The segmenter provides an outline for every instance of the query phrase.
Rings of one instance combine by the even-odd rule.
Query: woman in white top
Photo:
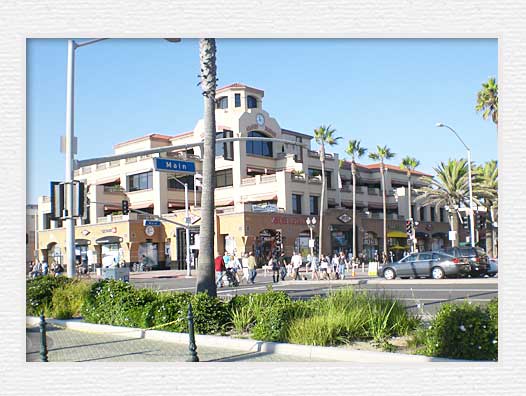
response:
[[[243,276],[243,280],[244,278],[246,282],[248,285],[249,277],[248,258],[248,254],[246,253],[245,253],[242,258],[241,260]]]

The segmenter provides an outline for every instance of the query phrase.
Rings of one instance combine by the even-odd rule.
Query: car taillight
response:
[[[475,257],[474,260],[474,261],[478,263],[480,260],[480,258],[479,257]]]
[[[457,258],[455,258],[451,261],[455,264],[459,264],[462,262]]]

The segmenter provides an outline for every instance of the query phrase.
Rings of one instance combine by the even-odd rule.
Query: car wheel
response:
[[[487,275],[489,275],[489,277],[495,277],[496,275],[496,273],[491,273]]]
[[[445,276],[445,274],[442,268],[438,267],[434,267],[432,270],[431,274],[433,279],[443,279]]]
[[[393,269],[389,268],[388,268],[384,270],[383,275],[386,280],[391,280],[395,279],[396,275]]]

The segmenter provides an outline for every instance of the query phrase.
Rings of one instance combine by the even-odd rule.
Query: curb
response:
[[[307,361],[319,359],[340,362],[378,363],[410,363],[437,362],[474,363],[470,361],[386,352],[354,350],[336,347],[325,347],[261,341],[249,339],[239,339],[223,336],[203,335],[195,334],[196,346],[201,346],[231,349],[248,352],[262,352],[285,355],[303,358]],[[46,323],[57,325],[72,330],[103,334],[124,335],[137,338],[183,344],[188,344],[189,337],[187,333],[179,333],[156,330],[150,330],[89,323],[83,322],[79,319],[66,320],[46,319]],[[39,324],[39,317],[26,316],[26,325],[35,326]]]

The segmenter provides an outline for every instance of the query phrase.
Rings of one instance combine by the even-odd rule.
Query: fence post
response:
[[[46,324],[45,320],[44,313],[42,310],[41,312],[39,325],[40,329],[40,358],[42,362],[48,362],[48,354],[46,336]]]
[[[188,312],[188,316],[189,342],[189,347],[190,357],[186,360],[189,362],[199,362],[199,359],[197,353],[197,347],[195,343],[194,324],[192,308],[191,302],[189,303]]]

